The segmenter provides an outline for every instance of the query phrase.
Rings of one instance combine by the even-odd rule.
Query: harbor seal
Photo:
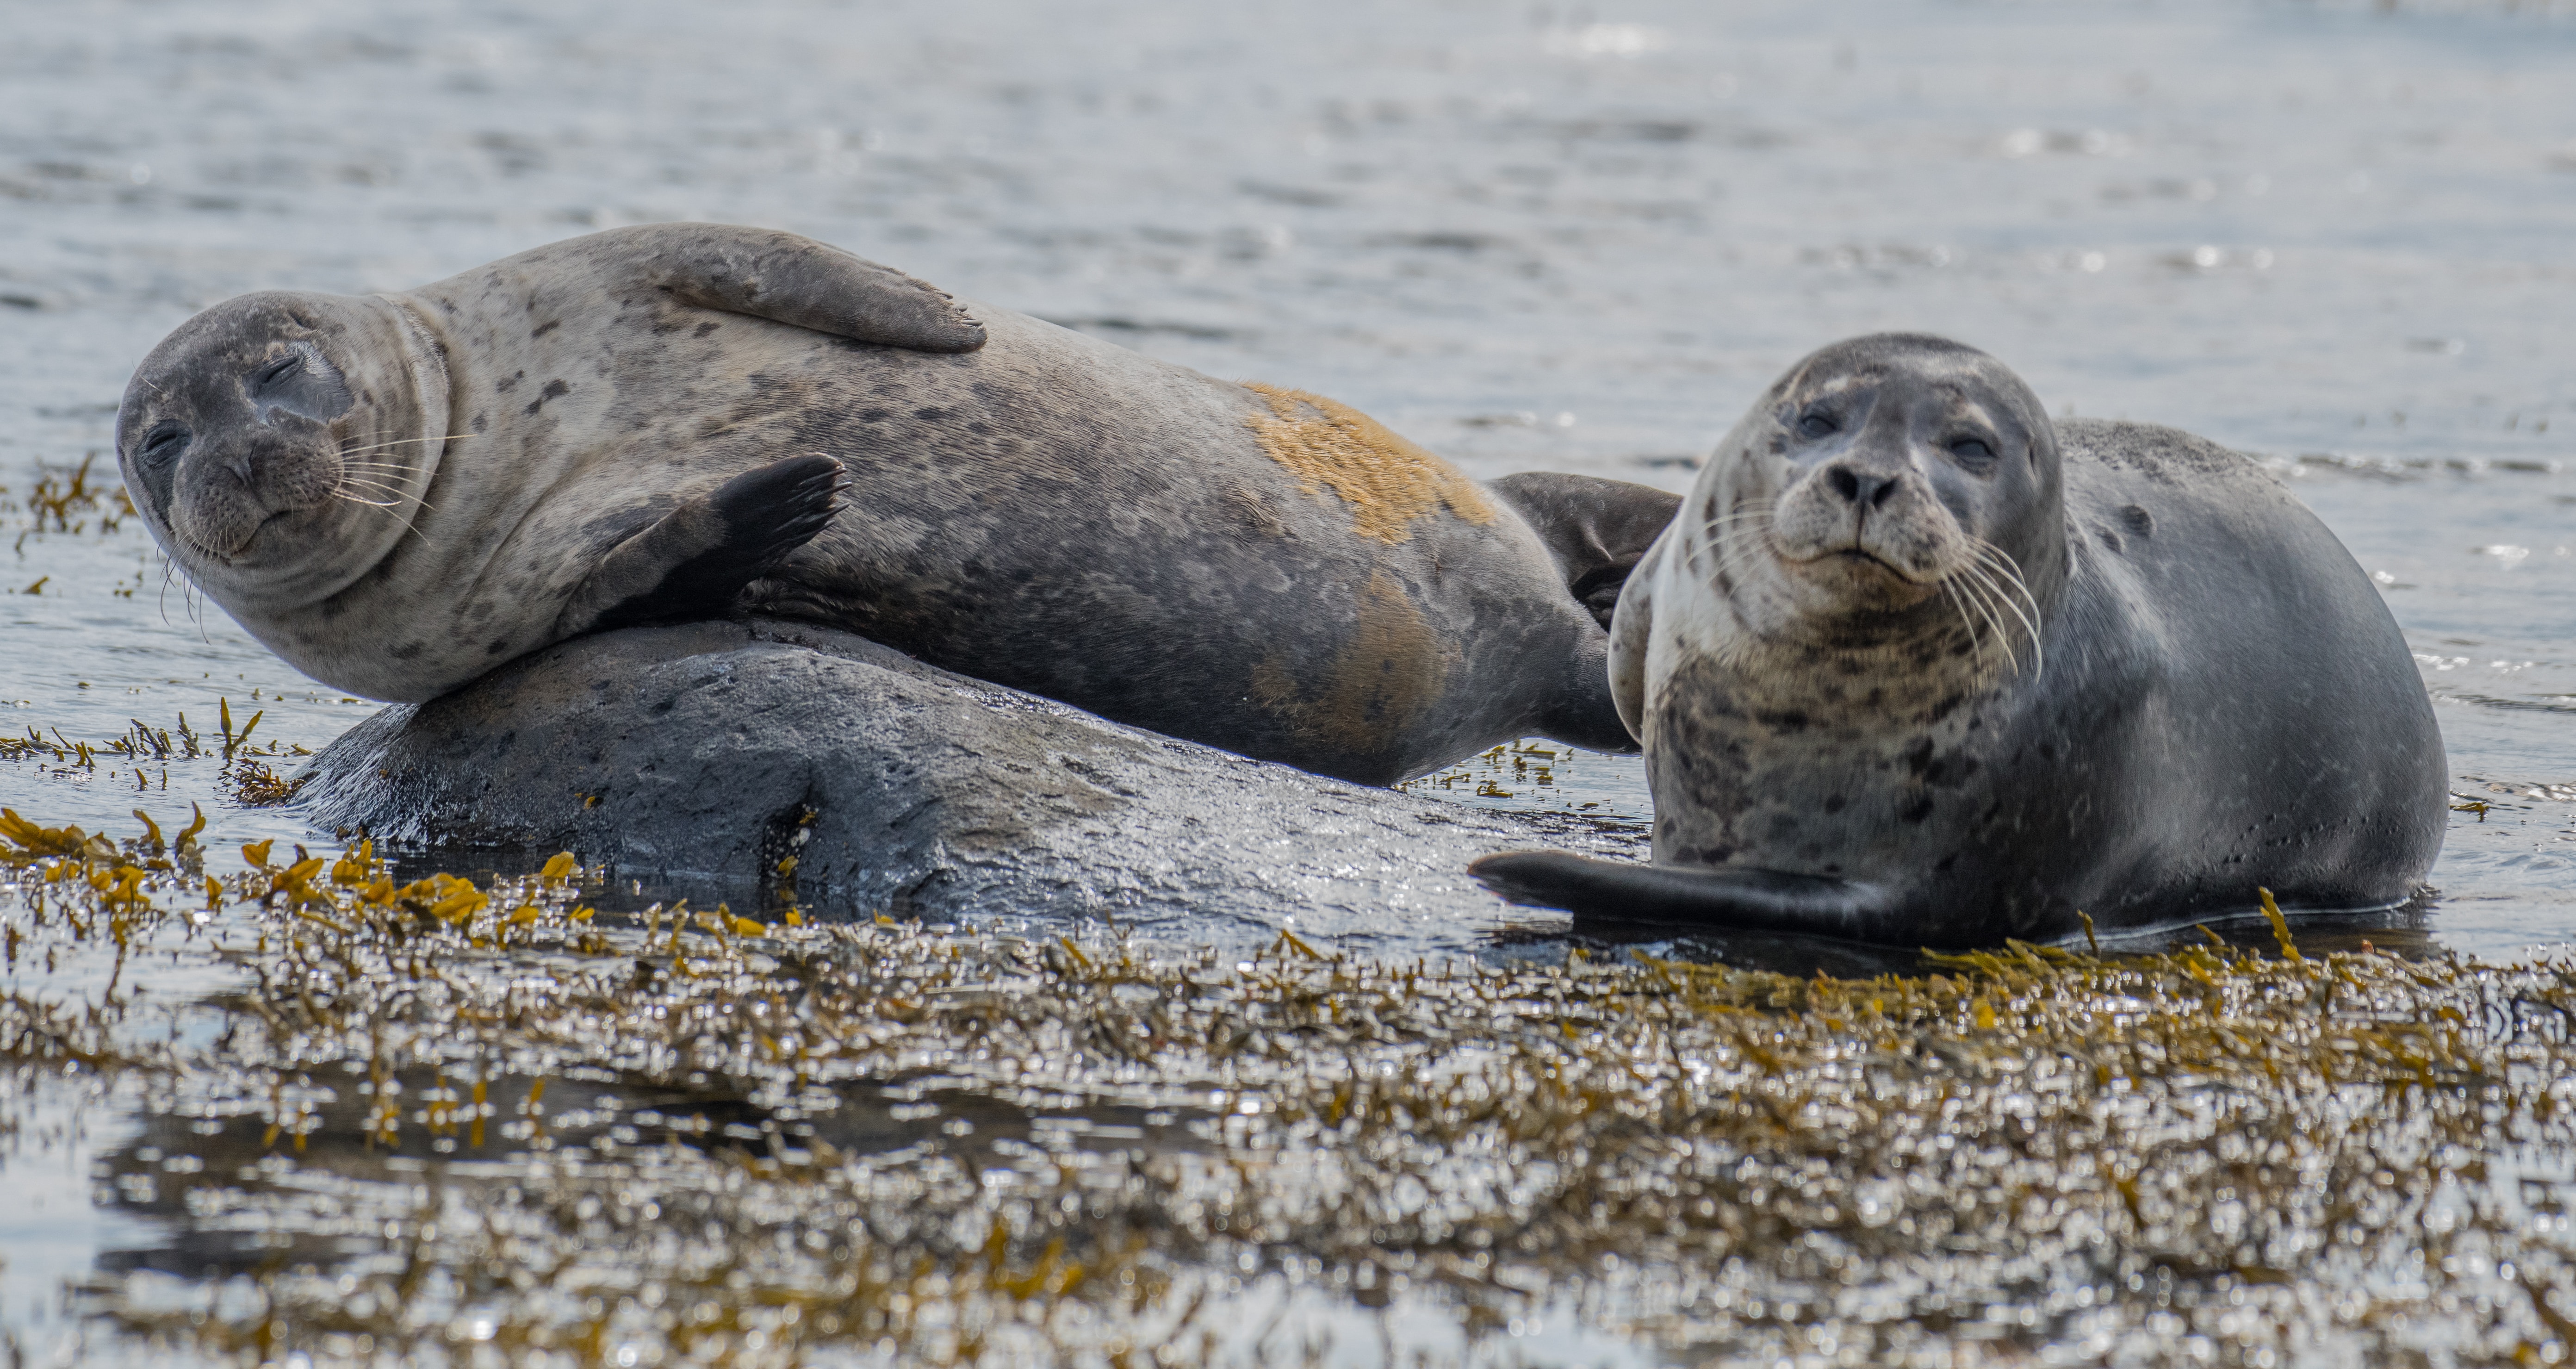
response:
[[[425,701],[546,644],[598,629],[757,612],[847,628],[940,666],[1069,702],[1118,721],[1360,782],[1391,783],[1526,732],[1594,748],[1632,748],[1606,686],[1607,604],[1678,498],[1625,483],[1535,474],[1482,485],[1347,406],[1296,391],[1218,381],[1007,310],[959,301],[921,281],[791,233],[672,223],[559,241],[407,293],[352,297],[276,290],[241,296],[188,320],[148,356],[126,390],[117,447],[133,500],[171,559],[254,636],[318,681],[383,700]]]
[[[1986,353],[1934,337],[1883,334],[1828,346],[1793,367],[1728,435],[1623,591],[1613,624],[1612,675],[1620,710],[1644,744],[1655,809],[1651,866],[1523,851],[1479,860],[1474,873],[1508,897],[1591,916],[1943,947],[2070,936],[2088,924],[2138,930],[2252,912],[2269,889],[2289,911],[2381,911],[2413,898],[2438,851],[2447,815],[2443,745],[2407,645],[2371,582],[2323,525],[2254,461],[2173,429],[2126,423],[2052,422],[2024,382]]]

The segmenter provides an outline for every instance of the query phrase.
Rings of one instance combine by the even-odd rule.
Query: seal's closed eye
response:
[[[190,440],[191,434],[185,426],[172,422],[165,422],[156,426],[143,440],[137,450],[138,458],[154,466],[164,465],[175,459],[184,451]]]
[[[245,381],[245,391],[255,410],[265,417],[281,411],[323,423],[347,413],[355,401],[336,367],[311,343],[294,343],[282,354],[257,366]]]

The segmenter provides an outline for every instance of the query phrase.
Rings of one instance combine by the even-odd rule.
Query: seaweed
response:
[[[176,861],[158,822],[131,839],[44,825],[0,817],[1,917],[12,960],[174,956],[228,969],[232,988],[187,998],[117,987],[47,998],[21,985],[0,999],[0,1112],[72,1077],[146,1122],[106,1163],[101,1190],[169,1233],[163,1246],[110,1253],[77,1303],[107,1336],[174,1340],[212,1357],[607,1363],[793,1363],[848,1356],[948,1363],[1279,1362],[1337,1354],[1320,1340],[1404,1307],[1465,1328],[1471,1348],[1557,1316],[1674,1356],[1948,1364],[1956,1358],[2563,1361],[2576,1299],[2566,1201],[2576,1149],[2576,966],[2301,949],[2286,918],[2269,953],[2215,944],[2129,957],[2015,943],[1869,979],[1782,975],[1645,954],[1385,962],[1284,933],[1252,960],[1026,925],[823,924],[657,905],[634,917],[594,911],[600,876],[566,852],[524,879],[396,878],[369,842],[326,856],[258,843],[221,879]],[[1303,1333],[1247,1307],[1306,1308]]]

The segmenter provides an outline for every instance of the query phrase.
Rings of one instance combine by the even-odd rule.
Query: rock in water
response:
[[[1128,926],[1188,921],[1194,938],[1232,939],[1293,920],[1297,930],[1389,949],[1458,940],[1499,920],[1505,906],[1465,875],[1472,858],[1539,840],[1611,854],[1640,854],[1645,834],[1602,830],[1587,821],[1475,809],[1343,782],[1110,723],[1073,707],[936,669],[860,637],[807,625],[755,620],[633,629],[577,639],[528,656],[436,701],[385,708],[319,755],[300,790],[314,820],[397,844],[574,853],[630,876],[670,876],[740,885],[737,899],[790,882],[801,904],[826,915],[1109,914]]]

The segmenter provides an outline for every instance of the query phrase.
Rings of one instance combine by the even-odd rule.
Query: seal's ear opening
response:
[[[1682,497],[1636,483],[1552,472],[1524,472],[1490,482],[1489,489],[1519,512],[1548,548],[1570,593],[1606,630],[1628,576],[1680,507]]]

